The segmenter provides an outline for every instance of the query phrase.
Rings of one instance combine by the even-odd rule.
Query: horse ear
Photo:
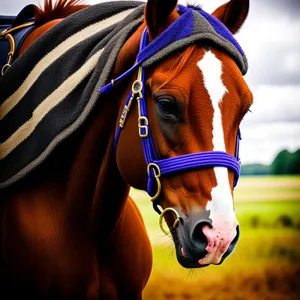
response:
[[[150,38],[153,38],[158,35],[171,23],[180,15],[176,12],[177,2],[179,0],[148,0],[145,9],[145,19],[149,32]]]
[[[234,34],[240,29],[244,22],[248,14],[249,8],[249,0],[232,0],[222,5],[213,12],[212,15],[218,19],[230,30],[232,34]]]

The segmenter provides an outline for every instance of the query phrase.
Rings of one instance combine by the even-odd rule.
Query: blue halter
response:
[[[155,149],[147,116],[146,99],[144,98],[145,92],[145,70],[137,63],[136,65],[116,79],[115,81],[119,81],[130,73],[139,65],[137,80],[133,83],[131,91],[125,103],[125,105],[121,115],[115,137],[115,149],[116,149],[121,131],[125,124],[126,118],[132,103],[136,99],[138,107],[138,125],[139,135],[142,140],[142,145],[147,168],[148,180],[147,191],[150,196],[153,203],[153,208],[159,215],[163,212],[158,207],[156,201],[160,195],[161,189],[160,177],[182,171],[186,171],[194,169],[213,167],[226,167],[234,172],[234,182],[233,186],[235,187],[239,178],[240,174],[239,143],[241,138],[240,134],[240,130],[238,130],[236,141],[235,157],[223,151],[212,151],[195,153],[164,159],[159,159]],[[147,29],[145,29],[142,35],[138,57],[143,50],[147,45],[148,38]],[[99,91],[106,92],[113,86],[114,80],[112,83],[104,87]],[[154,183],[156,182],[157,188],[156,193],[154,193]]]

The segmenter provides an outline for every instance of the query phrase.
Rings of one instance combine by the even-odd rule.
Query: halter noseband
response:
[[[239,142],[241,138],[240,134],[240,130],[238,130],[236,141],[235,157],[226,152],[220,151],[212,151],[193,153],[165,159],[159,159],[155,149],[147,116],[145,93],[145,72],[143,67],[139,66],[137,79],[132,85],[132,89],[125,103],[125,105],[120,118],[115,138],[115,150],[117,145],[120,133],[125,124],[126,118],[132,103],[135,99],[137,101],[138,111],[138,127],[139,135],[142,140],[142,145],[147,168],[148,180],[147,191],[150,196],[153,203],[153,207],[155,211],[163,216],[166,210],[162,212],[157,205],[157,200],[161,191],[160,176],[169,175],[177,172],[200,168],[215,167],[226,167],[234,172],[234,182],[233,186],[235,187],[239,178],[240,173]],[[146,46],[148,38],[146,28],[142,35],[139,54]],[[136,65],[114,81],[120,80],[138,66]],[[101,89],[104,91],[112,86],[112,84]],[[154,194],[154,183],[156,182],[157,188],[156,192]],[[175,221],[173,227],[178,223],[178,215]]]

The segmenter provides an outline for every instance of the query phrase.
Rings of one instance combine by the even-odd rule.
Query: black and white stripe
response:
[[[68,17],[51,29],[31,46],[13,65],[5,74],[0,81],[0,188],[5,188],[17,181],[43,162],[58,144],[78,128],[88,116],[99,97],[98,89],[106,83],[118,53],[121,47],[135,28],[142,22],[143,16],[144,4],[139,2],[118,1],[98,4],[78,12]]]

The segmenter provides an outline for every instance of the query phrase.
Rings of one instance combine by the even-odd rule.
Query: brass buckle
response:
[[[132,87],[132,95],[127,106],[125,103],[121,116],[119,120],[119,125],[122,129],[123,128],[129,111],[133,101],[136,98],[138,102],[139,116],[139,133],[141,133],[141,128],[145,128],[147,135],[140,134],[141,137],[146,137],[148,134],[148,128],[144,127],[148,124],[148,120],[144,122],[146,122],[147,124],[142,126],[141,122],[144,117],[140,117],[140,109],[139,100],[142,96],[142,92],[143,84],[141,80],[141,71],[139,68],[138,75],[138,79],[133,82]],[[113,87],[114,85],[114,80],[111,80],[111,83]]]
[[[175,214],[176,218],[172,226],[173,229],[177,228],[177,225],[178,227],[180,221],[180,217],[177,211],[173,208],[169,208],[171,207],[164,209],[162,213],[160,214],[159,223],[161,230],[167,235],[169,235],[169,233],[168,231],[164,229],[163,224],[163,218],[165,213],[169,211],[173,212]]]
[[[142,116],[141,115],[138,119],[139,136],[142,138],[144,138],[148,136],[148,126],[149,122],[147,118],[148,117]],[[146,130],[145,131],[145,133],[142,133],[142,129]],[[144,122],[144,124],[141,123]]]
[[[138,72],[138,76],[137,80],[134,81],[132,85],[132,92],[134,95],[138,95],[136,99],[137,99],[138,109],[138,125],[139,135],[141,138],[145,138],[148,137],[149,130],[148,128],[149,122],[147,117],[142,115],[141,112],[141,108],[140,99],[143,97],[142,92],[143,87],[142,78],[142,67],[139,67]],[[142,133],[142,129],[146,130],[145,131],[145,133]]]
[[[151,198],[152,203],[154,201],[159,197],[161,190],[161,183],[160,181],[161,171],[158,165],[154,163],[149,163],[147,167],[147,173],[150,174],[150,169],[152,166],[154,174],[154,178],[156,179],[157,186],[157,190],[156,194],[152,197]]]

